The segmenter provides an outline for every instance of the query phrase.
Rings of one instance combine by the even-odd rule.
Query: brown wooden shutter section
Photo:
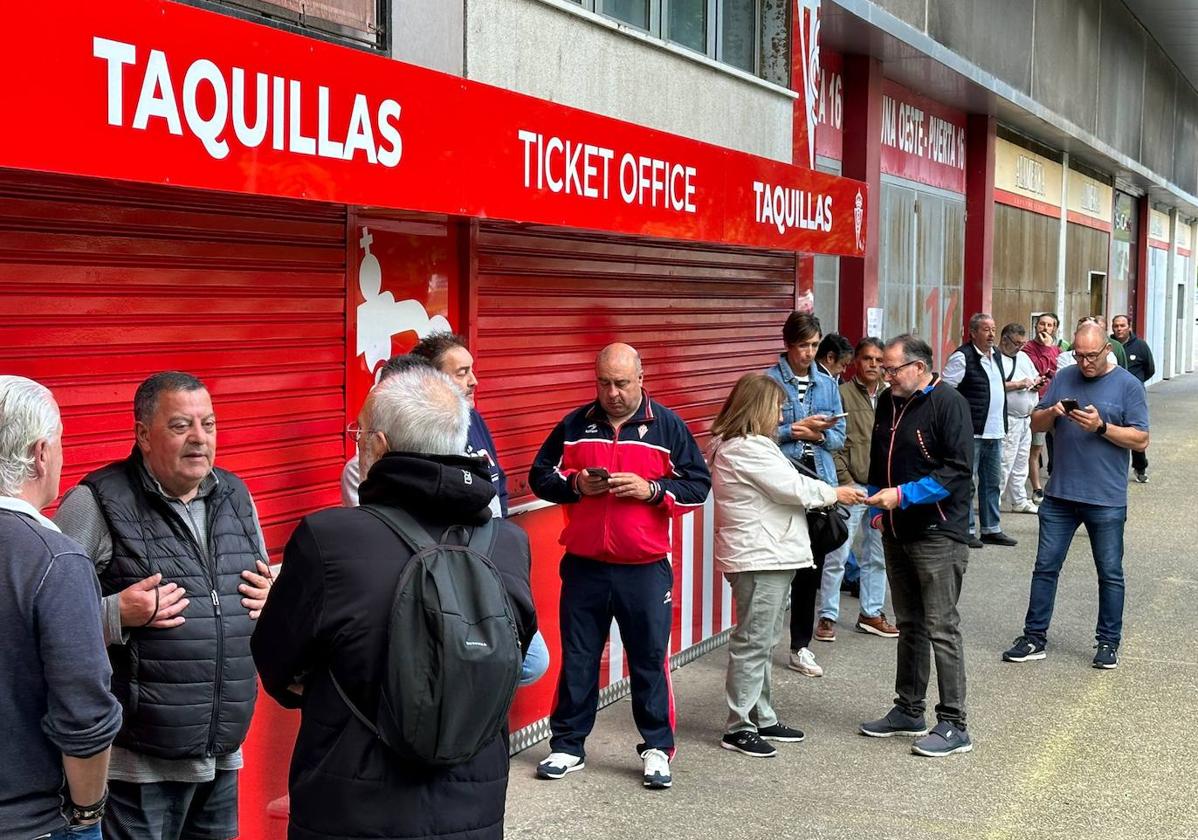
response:
[[[270,551],[277,553],[300,515],[339,502],[338,477],[344,460],[345,296],[345,211],[341,207],[0,171],[0,370],[33,378],[52,388],[63,411],[66,447],[63,491],[90,470],[127,455],[133,442],[132,396],[137,386],[150,372],[181,369],[203,378],[214,396],[219,428],[217,463],[245,478],[255,496]]]
[[[497,450],[508,474],[513,505],[533,499],[527,487],[527,470],[550,429],[570,410],[594,398],[594,361],[597,351],[612,341],[624,341],[636,347],[644,359],[646,392],[681,415],[704,447],[710,426],[736,380],[745,372],[765,370],[781,349],[781,327],[795,304],[796,255],[483,223],[475,238],[472,272],[476,315],[471,320],[471,338],[480,380],[478,403],[495,437]]]

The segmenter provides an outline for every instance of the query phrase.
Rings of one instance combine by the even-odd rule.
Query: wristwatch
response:
[[[103,817],[105,813],[108,794],[107,788],[103,795],[96,803],[86,806],[80,806],[71,802],[69,808],[69,824],[74,825],[82,823],[97,821]]]
[[[1095,430],[1095,434],[1099,436],[1103,436],[1107,433],[1108,429],[1108,425],[1106,421],[1103,421],[1101,426]]]

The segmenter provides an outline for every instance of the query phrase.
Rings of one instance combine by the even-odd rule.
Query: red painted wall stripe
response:
[[[1099,230],[1108,233],[1112,232],[1113,227],[1112,222],[1094,218],[1085,214],[1070,210],[1067,214],[1067,218],[1068,222]]]
[[[998,203],[1054,218],[1060,218],[1060,207],[995,187],[994,192],[994,200]]]

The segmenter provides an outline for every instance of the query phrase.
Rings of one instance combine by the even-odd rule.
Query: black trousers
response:
[[[674,576],[668,559],[646,564],[613,564],[568,554],[561,561],[560,629],[562,654],[560,675],[550,722],[552,751],[585,757],[584,743],[595,722],[599,691],[599,667],[613,618],[617,624],[629,668],[633,717],[643,740],[636,752],[657,748],[672,756],[674,751],[674,707],[669,675],[668,652],[673,613],[672,591]]]
[[[1148,468],[1148,462],[1146,450],[1142,452],[1133,450],[1131,456],[1131,461],[1134,472],[1146,472]]]
[[[797,570],[791,585],[790,649],[795,652],[810,645],[814,631],[816,602],[820,591],[822,572],[825,560],[825,555],[816,555],[814,559],[814,567]]]

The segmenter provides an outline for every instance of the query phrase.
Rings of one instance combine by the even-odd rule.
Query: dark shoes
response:
[[[754,758],[763,758],[774,757],[777,753],[776,749],[765,741],[758,733],[750,730],[746,730],[733,733],[725,734],[721,740],[721,747],[728,750],[735,751]]]
[[[1025,636],[1021,636],[1016,639],[1011,647],[1002,654],[1003,661],[1019,663],[1029,661],[1046,659],[1045,643],[1034,641]]]
[[[1092,663],[1093,667],[1099,669],[1114,669],[1118,666],[1117,648],[1109,643],[1099,643]]]
[[[1135,480],[1139,483],[1143,484],[1148,483],[1149,479],[1148,475],[1146,471],[1135,471]]]
[[[919,737],[927,734],[928,730],[923,718],[909,716],[897,707],[893,707],[886,716],[878,720],[862,723],[859,728],[861,734],[872,737],[883,738],[898,736]]]
[[[986,544],[970,533],[967,537],[966,543],[970,549],[983,549]]]
[[[1017,545],[1017,540],[1000,531],[995,533],[982,534],[980,539],[982,543],[991,545],[1008,546],[1008,547]]]
[[[913,742],[911,749],[914,754],[930,757],[943,757],[957,753],[971,752],[973,745],[970,737],[965,730],[945,721],[940,721],[929,734]]]
[[[805,734],[800,730],[796,728],[790,727],[779,722],[771,726],[758,728],[757,733],[761,738],[770,741],[789,742],[796,743],[804,740]]]

